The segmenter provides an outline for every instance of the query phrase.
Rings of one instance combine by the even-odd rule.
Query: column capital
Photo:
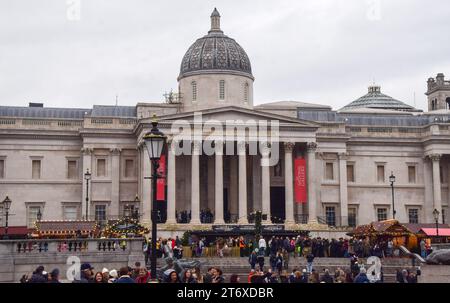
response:
[[[268,157],[271,151],[270,148],[270,144],[267,142],[261,142],[260,145],[260,152],[263,158],[264,157]]]
[[[214,148],[216,156],[217,155],[223,155],[223,152],[224,144],[222,140],[215,140],[213,144],[214,144]]]
[[[340,152],[342,153],[338,153],[338,156],[339,160],[347,160],[348,158],[348,153],[346,152]]]
[[[237,143],[237,147],[238,155],[244,155],[246,154],[247,144],[245,141],[240,141]]]
[[[121,151],[121,149],[119,148],[111,148],[110,151],[111,154],[114,155],[120,155]]]
[[[439,154],[435,153],[436,154],[431,154],[427,156],[434,162],[436,161],[436,162],[440,161],[440,160],[442,156],[443,155]]]
[[[202,141],[199,141],[196,140],[192,141],[192,150],[193,154],[199,155],[197,154],[199,154],[202,147]]]
[[[94,152],[93,148],[81,148],[81,153],[84,155],[89,155],[93,154],[93,150]]]
[[[292,153],[295,147],[295,143],[293,142],[284,142],[284,146],[285,152],[287,152]]]
[[[316,151],[316,150],[318,146],[316,142],[308,142],[307,145],[307,151],[311,153]]]

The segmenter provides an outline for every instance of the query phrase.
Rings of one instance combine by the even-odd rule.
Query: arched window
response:
[[[197,99],[197,85],[196,81],[192,81],[191,83],[192,89],[192,101],[194,101],[194,103]]]
[[[248,103],[249,99],[249,86],[248,82],[245,82],[244,85],[244,102],[247,103]]]
[[[219,100],[225,100],[225,80],[220,80],[219,85]]]
[[[447,97],[446,100],[446,108],[449,109],[450,109],[450,97]]]

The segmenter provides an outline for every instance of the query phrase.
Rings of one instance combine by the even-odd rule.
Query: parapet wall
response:
[[[60,279],[66,280],[69,268],[74,268],[72,261],[77,259],[82,263],[90,263],[95,269],[95,271],[100,271],[105,267],[109,269],[119,269],[124,266],[134,266],[134,263],[138,261],[144,264],[144,257],[142,247],[143,239],[81,239],[79,240],[17,240],[0,241],[0,282],[18,282],[24,273],[29,275],[40,265],[45,266],[45,271],[49,272],[55,268],[60,269]]]

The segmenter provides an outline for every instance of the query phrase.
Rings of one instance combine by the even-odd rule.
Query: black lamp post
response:
[[[6,240],[9,239],[8,232],[8,228],[9,210],[11,205],[11,201],[12,202],[8,196],[6,196],[2,203],[5,211],[5,232],[3,238],[4,239]]]
[[[40,222],[42,219],[42,213],[40,208],[39,207],[38,212],[36,217],[38,222]]]
[[[151,277],[153,280],[157,280],[156,270],[157,254],[156,250],[157,230],[157,220],[156,197],[158,172],[157,171],[159,164],[159,160],[161,156],[163,148],[165,144],[167,137],[157,128],[158,124],[155,114],[152,121],[152,127],[151,131],[146,134],[143,138],[150,160],[152,163],[152,209],[151,213],[152,229],[152,242],[151,265]]]
[[[394,185],[396,177],[392,174],[394,173],[392,171],[391,174],[389,178],[390,183],[391,187],[392,195],[392,200],[393,214],[393,218],[395,221],[396,209],[395,211],[395,206],[394,189]]]
[[[435,220],[436,228],[436,236],[439,237],[439,218],[440,212],[436,209],[434,209],[433,214]]]
[[[84,177],[86,181],[86,204],[85,215],[85,219],[88,220],[88,216],[89,200],[89,180],[91,180],[91,172],[90,174],[89,169],[87,169],[86,174],[85,172]]]
[[[135,207],[140,204],[140,200],[138,196],[137,194],[134,200],[135,204],[132,215],[132,218],[136,220],[137,221],[139,221],[139,207]]]
[[[125,235],[127,239],[128,237],[127,231],[128,229],[128,223],[130,216],[130,207],[127,203],[127,205],[125,205],[124,209],[125,225],[126,223],[125,230]]]

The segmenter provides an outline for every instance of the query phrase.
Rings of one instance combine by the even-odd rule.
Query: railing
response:
[[[55,119],[47,119],[25,118],[0,118],[0,127],[5,128],[12,128],[16,129],[18,128],[33,129],[37,127],[41,129],[53,129],[63,128],[67,130],[77,130],[83,126],[83,120],[75,120],[67,119],[63,120]]]
[[[66,253],[75,253],[100,252],[128,252],[132,249],[130,243],[135,242],[139,244],[133,248],[137,251],[142,251],[143,238],[113,239],[95,239],[81,238],[79,239],[46,239],[24,240],[10,240],[0,241],[0,246],[9,248],[4,248],[0,249],[4,252],[9,251],[10,254],[15,254],[19,255],[26,254]]]
[[[355,216],[318,216],[317,219],[318,223],[323,224],[330,226],[337,227],[356,227],[358,223],[357,221],[357,217]]]

